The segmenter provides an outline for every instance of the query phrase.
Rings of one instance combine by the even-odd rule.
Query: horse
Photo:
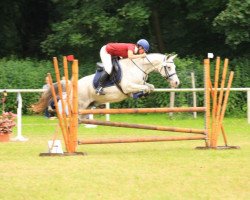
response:
[[[159,73],[164,78],[169,81],[171,87],[176,88],[180,82],[176,72],[176,67],[174,63],[174,59],[177,55],[167,55],[156,53],[150,53],[145,58],[129,59],[121,59],[118,61],[121,69],[121,79],[119,83],[119,88],[115,85],[104,88],[105,95],[97,95],[94,87],[93,86],[93,82],[95,74],[89,75],[82,78],[78,81],[78,109],[89,109],[94,106],[98,106],[109,102],[110,103],[119,102],[129,97],[138,92],[149,93],[153,91],[155,87],[151,84],[146,82],[149,73],[154,71]],[[49,103],[52,98],[51,90],[49,89],[45,92],[44,92],[40,99],[37,103],[32,106],[32,110],[35,112],[41,112],[45,110]],[[54,87],[57,93],[58,90],[57,85],[58,83],[54,83]]]

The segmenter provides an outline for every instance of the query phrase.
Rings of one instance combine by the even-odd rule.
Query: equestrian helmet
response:
[[[147,40],[143,39],[140,39],[137,43],[137,45],[142,46],[140,47],[144,47],[143,48],[147,53],[149,50],[150,46]]]

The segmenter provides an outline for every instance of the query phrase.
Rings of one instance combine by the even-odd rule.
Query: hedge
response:
[[[28,58],[22,60],[14,58],[4,58],[0,60],[0,89],[38,89],[42,88],[46,74],[50,71],[54,77],[52,61],[41,61]],[[186,58],[178,58],[174,61],[177,67],[177,72],[181,82],[179,88],[191,88],[191,72],[195,72],[196,88],[203,88],[203,60],[192,57],[188,57]],[[112,107],[122,108],[123,107],[162,107],[169,106],[169,93],[162,92],[158,93],[150,93],[148,97],[135,100],[131,98],[119,103],[112,104]],[[229,62],[229,69],[235,71],[235,75],[232,87],[250,87],[250,60],[247,58],[238,58]],[[247,109],[246,100],[246,92],[231,92],[227,110],[230,115],[245,115]],[[176,98],[175,106],[192,106],[192,92],[182,92],[180,93],[176,93],[175,100]],[[28,109],[30,105],[38,100],[40,94],[36,93],[22,93],[23,101],[23,114],[30,114]],[[156,88],[168,88],[169,86],[165,79],[162,78],[159,74],[151,73],[147,82],[154,84]],[[80,77],[87,75],[95,71],[95,65],[92,61],[88,63],[80,63],[79,72],[80,70]],[[16,98],[16,94],[8,94],[8,99],[5,106],[7,111],[16,112],[17,105]],[[197,92],[197,102],[198,106],[203,106],[203,92]],[[213,78],[214,67],[211,68]],[[215,66],[213,61],[211,66]]]

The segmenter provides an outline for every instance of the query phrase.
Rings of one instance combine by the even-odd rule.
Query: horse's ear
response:
[[[170,55],[170,57],[168,57],[172,60],[173,60],[179,55],[176,54],[174,55]]]
[[[166,54],[166,58],[167,60],[173,55],[170,54]]]
[[[172,55],[174,54],[166,54],[166,59],[169,60],[169,59],[172,60],[178,56],[177,54]]]

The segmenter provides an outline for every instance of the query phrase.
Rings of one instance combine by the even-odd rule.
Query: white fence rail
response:
[[[22,136],[22,98],[21,93],[40,93],[46,91],[43,89],[0,89],[0,93],[2,93],[6,91],[8,93],[17,93],[18,108],[17,109],[17,136],[12,140],[19,141],[25,141],[28,139]],[[204,89],[202,88],[179,88],[175,89],[171,88],[172,89],[162,88],[157,88],[153,91],[158,92],[204,92]],[[250,88],[231,88],[230,91],[243,92],[247,92],[247,118],[249,125],[250,123]],[[109,121],[109,115],[108,117],[106,116],[108,119]],[[218,90],[220,90],[219,87]]]

